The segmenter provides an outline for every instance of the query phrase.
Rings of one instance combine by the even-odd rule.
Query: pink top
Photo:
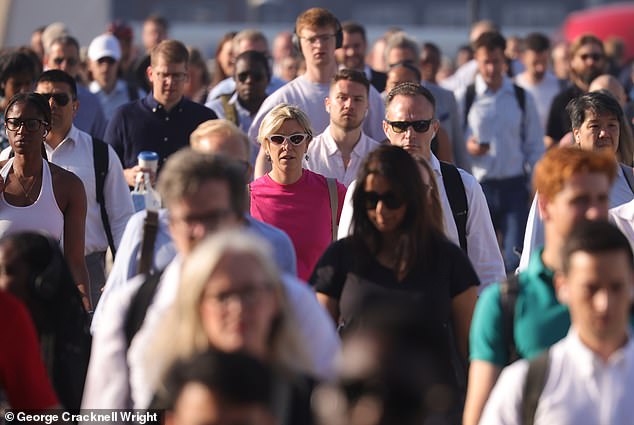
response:
[[[279,184],[272,180],[268,174],[257,179],[250,184],[250,212],[253,217],[278,228],[286,232],[292,241],[296,251],[298,276],[304,280],[308,280],[316,263],[330,243],[332,238],[332,230],[330,202],[326,178],[319,174],[304,169],[301,177],[296,183],[285,185]],[[337,221],[340,216],[346,191],[346,187],[337,181],[338,197]]]

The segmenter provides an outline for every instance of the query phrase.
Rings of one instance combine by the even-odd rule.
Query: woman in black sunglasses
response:
[[[336,228],[341,212],[346,190],[345,186],[335,180],[331,181],[331,191],[326,178],[303,167],[312,133],[309,119],[303,111],[296,106],[281,104],[274,108],[265,116],[260,127],[258,138],[266,153],[266,157],[271,163],[271,171],[250,184],[251,215],[286,232],[293,243],[296,253],[298,274],[301,279],[307,280],[317,261],[336,234]]]
[[[369,154],[359,173],[353,199],[352,235],[332,244],[320,259],[310,279],[320,302],[330,313],[342,333],[358,327],[371,326],[361,319],[366,308],[376,301],[406,307],[413,307],[422,314],[420,334],[424,335],[424,343],[428,351],[426,358],[437,373],[438,384],[449,388],[454,396],[448,414],[450,424],[460,415],[465,381],[464,368],[467,360],[469,328],[477,294],[478,277],[464,252],[445,238],[441,230],[431,216],[420,171],[414,159],[399,146],[382,146]]]
[[[57,241],[64,240],[64,255],[79,289],[84,296],[84,306],[90,310],[90,301],[85,297],[88,280],[88,274],[84,257],[85,239],[86,196],[82,182],[76,175],[48,162],[43,153],[43,142],[51,127],[51,108],[45,97],[36,93],[19,93],[9,100],[5,113],[4,127],[7,133],[13,157],[5,161],[0,161],[1,190],[0,199],[0,236],[26,231],[36,231],[43,232]]]

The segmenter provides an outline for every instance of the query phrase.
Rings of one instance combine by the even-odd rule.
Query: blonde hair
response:
[[[273,289],[279,310],[272,323],[268,359],[273,365],[289,372],[309,372],[312,359],[302,346],[293,314],[290,308],[279,272],[269,253],[271,249],[263,240],[244,231],[233,230],[220,232],[207,238],[198,245],[186,259],[181,269],[178,293],[174,302],[157,329],[161,329],[148,351],[148,360],[152,365],[153,376],[148,377],[152,388],[162,391],[161,384],[169,368],[176,360],[185,359],[208,349],[211,344],[203,325],[200,310],[201,299],[210,277],[216,270],[221,260],[228,255],[242,254],[248,255],[256,260]]]
[[[264,118],[260,126],[257,138],[260,143],[264,143],[267,137],[275,133],[282,126],[285,121],[292,120],[296,121],[309,136],[308,141],[312,140],[313,134],[310,121],[306,113],[297,106],[284,103],[282,103],[273,108]]]
[[[233,123],[225,119],[215,119],[203,122],[191,133],[189,141],[190,141],[190,146],[194,147],[200,140],[211,135],[217,135],[238,141],[244,145],[247,159],[251,150],[251,145],[246,134]]]

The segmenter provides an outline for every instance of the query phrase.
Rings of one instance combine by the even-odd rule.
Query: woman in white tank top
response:
[[[45,232],[57,240],[64,240],[64,255],[80,291],[85,295],[88,282],[88,274],[84,257],[86,202],[86,195],[81,180],[73,174],[43,159],[43,145],[46,135],[50,129],[51,111],[50,105],[44,97],[35,93],[21,93],[16,95],[9,101],[5,114],[5,127],[14,156],[8,160],[0,162],[1,189],[0,198],[0,236],[28,230]],[[87,309],[91,308],[88,299],[84,296],[84,303]]]

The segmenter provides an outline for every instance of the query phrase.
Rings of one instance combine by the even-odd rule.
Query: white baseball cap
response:
[[[103,34],[93,39],[88,48],[88,56],[90,60],[97,61],[102,58],[106,57],[110,57],[118,61],[121,59],[121,50],[119,42],[115,36],[111,34]]]

